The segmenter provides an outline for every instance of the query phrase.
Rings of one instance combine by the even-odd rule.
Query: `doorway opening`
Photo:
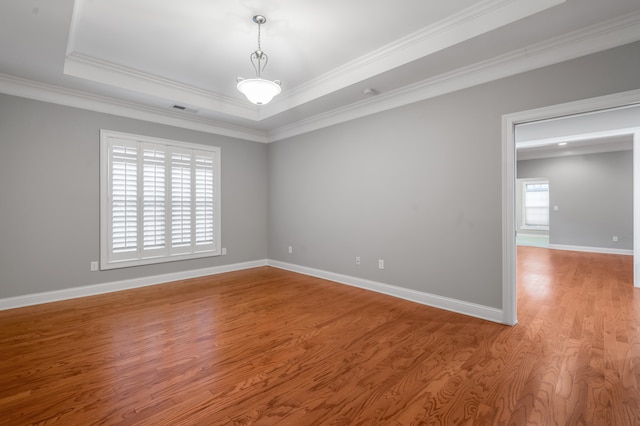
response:
[[[633,226],[634,286],[640,287],[639,271],[640,251],[640,188],[640,113],[640,90],[628,92],[511,114],[503,116],[502,152],[502,171],[503,185],[502,202],[503,216],[502,254],[503,264],[502,276],[503,294],[503,323],[514,326],[517,322],[516,301],[516,232],[517,228],[516,215],[516,140],[520,144],[543,145],[588,139],[619,136],[626,136],[632,138],[633,154],[633,222],[637,226]],[[566,117],[577,117],[584,127],[579,131],[574,129],[552,134],[530,138],[526,134],[528,130],[532,130],[536,126],[526,126],[544,121],[553,121],[557,124]],[[599,120],[593,120],[595,114],[624,109],[630,114],[620,114],[625,117],[621,122],[608,122],[608,129],[592,127]],[[547,130],[554,130],[552,125]]]

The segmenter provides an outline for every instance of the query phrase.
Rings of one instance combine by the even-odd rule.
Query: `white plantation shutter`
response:
[[[192,214],[192,157],[191,153],[184,150],[179,151],[175,151],[171,153],[171,245],[172,249],[182,251],[187,251],[191,248]]]
[[[205,246],[213,246],[214,242],[214,210],[216,206],[214,183],[214,169],[215,155],[211,153],[197,152],[195,154],[195,242],[198,247],[198,250],[202,250]]]
[[[219,148],[105,131],[101,131],[101,201],[101,268],[105,269],[216,255],[220,255],[220,193],[219,189],[220,163]]]
[[[142,219],[143,223],[143,250],[151,252],[153,251],[155,255],[162,255],[166,254],[166,229],[166,153],[164,147],[150,144],[143,144],[143,215]]]
[[[138,150],[136,144],[126,140],[114,139],[110,152],[111,176],[109,188],[110,203],[111,249],[114,259],[130,257],[126,253],[136,253],[138,244],[137,197],[138,185],[137,180]]]

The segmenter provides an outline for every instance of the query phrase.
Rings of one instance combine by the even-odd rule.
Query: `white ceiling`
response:
[[[603,137],[595,137],[591,139],[577,139],[566,142],[562,145],[556,142],[551,142],[517,149],[517,161],[546,158],[568,156],[621,151],[633,151],[633,136],[629,134],[626,135],[622,135]]]
[[[597,110],[585,113],[562,116],[550,119],[520,124],[515,128],[517,156],[518,160],[523,160],[574,155],[633,150],[634,135],[640,131],[640,105],[628,105],[615,108]]]
[[[0,5],[0,92],[254,140],[267,142],[538,67],[640,40],[640,0],[402,0],[314,0],[179,0],[4,0]],[[235,88],[236,77],[252,77],[254,72],[248,57],[257,47],[257,25],[251,21],[256,13],[268,17],[262,29],[262,48],[270,58],[264,77],[281,80],[283,92],[268,105],[260,107],[250,104]],[[185,113],[171,109],[175,103],[189,108]],[[370,87],[380,93],[374,97],[363,92]]]

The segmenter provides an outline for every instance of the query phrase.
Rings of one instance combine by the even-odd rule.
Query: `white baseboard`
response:
[[[569,245],[549,244],[547,248],[559,250],[575,251],[595,253],[611,254],[630,255],[634,254],[634,250],[622,249],[607,248],[599,247],[575,246]]]
[[[0,299],[0,310],[4,310],[107,293],[182,280],[258,267],[267,265],[356,287],[371,291],[454,312],[503,324],[503,310],[458,300],[378,282],[278,261],[265,259],[260,260],[206,268],[131,279],[39,293]]]
[[[181,280],[247,269],[267,265],[268,260],[259,260],[212,267],[132,279],[98,284],[20,296],[8,298],[0,299],[0,310],[4,310],[45,303],[70,299],[101,294],[176,281]]]
[[[449,298],[387,284],[321,270],[274,260],[268,260],[268,265],[278,268],[324,279],[384,294],[441,309],[499,323],[504,323],[503,311],[500,309]]]

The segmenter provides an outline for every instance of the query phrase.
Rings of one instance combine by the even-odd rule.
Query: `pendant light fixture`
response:
[[[256,72],[256,78],[245,79],[241,77],[237,77],[237,89],[246,96],[249,101],[257,105],[263,105],[269,103],[273,98],[281,92],[280,80],[271,81],[262,78],[262,74],[268,62],[268,57],[266,53],[261,50],[261,25],[266,22],[266,18],[261,15],[255,15],[252,20],[258,25],[258,49],[250,55],[250,60]]]

